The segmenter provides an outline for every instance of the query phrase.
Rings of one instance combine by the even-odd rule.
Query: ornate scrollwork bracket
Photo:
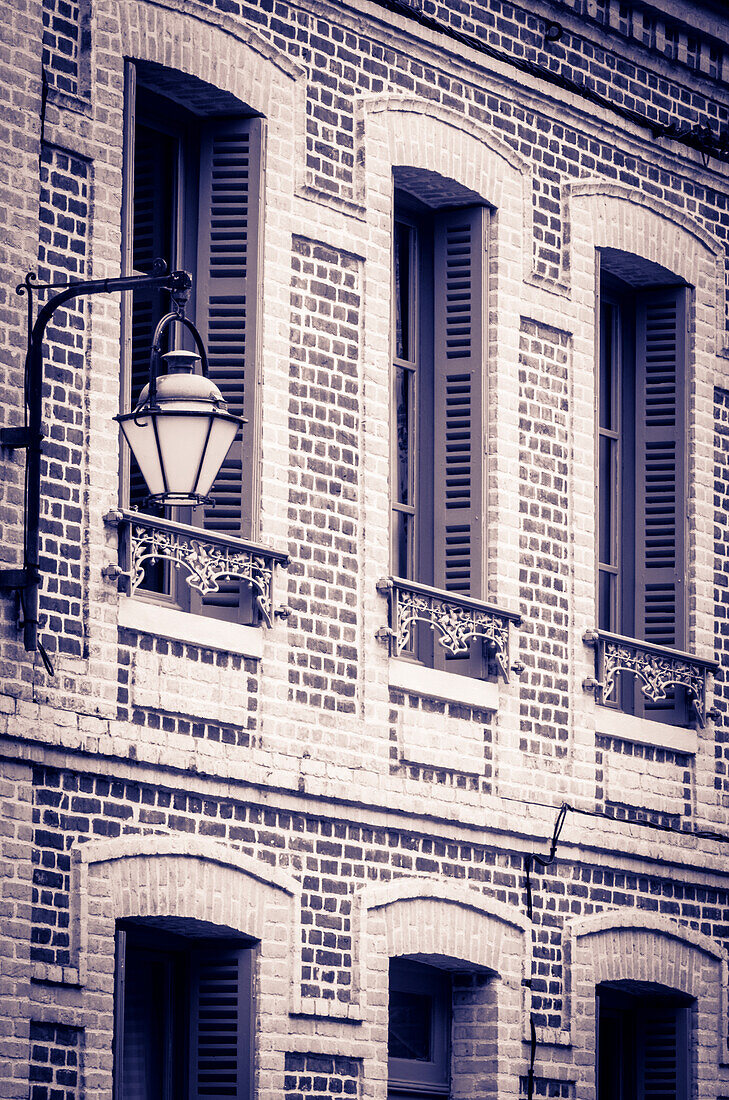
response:
[[[273,606],[273,584],[275,564],[288,564],[288,556],[284,553],[238,539],[205,532],[198,528],[132,512],[117,513],[119,525],[124,535],[127,563],[121,574],[126,578],[129,595],[134,595],[144,581],[146,564],[164,561],[180,572],[189,587],[204,596],[218,590],[222,579],[238,580],[250,586],[255,595],[256,605],[263,619],[270,626],[275,612]]]
[[[706,675],[717,668],[716,662],[637,640],[625,638],[602,631],[592,630],[583,634],[583,640],[595,649],[596,676],[584,682],[585,690],[595,690],[597,702],[609,705],[616,702],[618,673],[629,672],[635,677],[644,696],[654,702],[666,699],[671,685],[684,686],[692,704],[699,726],[704,727],[706,719]]]
[[[381,634],[389,641],[391,656],[400,656],[410,643],[415,622],[427,623],[434,632],[439,645],[451,656],[468,656],[472,639],[481,638],[488,652],[493,656],[504,679],[508,680],[509,664],[509,635],[511,623],[518,624],[521,620],[518,614],[501,610],[471,598],[458,596],[399,578],[382,578],[377,585],[378,591],[387,593],[389,602],[389,628]]]

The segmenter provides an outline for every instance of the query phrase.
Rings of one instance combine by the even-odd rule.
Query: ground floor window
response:
[[[690,999],[673,991],[662,990],[647,983],[607,983],[597,988],[597,1030],[598,1040],[597,1063],[598,1100],[688,1100],[690,1093]]]
[[[450,1091],[451,975],[447,972],[425,964],[404,959],[392,959],[390,965],[388,1051],[388,1100],[426,1100],[433,1097],[449,1097]]]
[[[252,1044],[251,1039],[251,943],[223,929],[177,920],[173,925],[164,920],[120,922],[117,930],[115,1014],[114,1100],[249,1100],[251,1093]]]

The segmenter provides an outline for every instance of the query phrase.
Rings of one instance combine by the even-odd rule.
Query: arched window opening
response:
[[[252,1084],[252,941],[234,930],[193,919],[162,917],[124,920],[117,922],[116,947],[114,1075],[114,1100],[196,1100],[224,1096],[237,1100],[250,1100]]]
[[[650,983],[627,981],[600,984],[597,989],[597,1100],[648,1100],[653,1097],[660,1097],[664,1100],[688,1100],[690,1094],[690,1023],[692,999],[684,994]]]

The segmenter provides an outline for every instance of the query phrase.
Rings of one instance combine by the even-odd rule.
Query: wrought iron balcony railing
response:
[[[583,640],[595,650],[595,677],[584,681],[585,690],[594,690],[598,704],[617,706],[619,673],[626,672],[633,675],[644,697],[651,702],[666,700],[671,686],[684,687],[701,728],[707,719],[706,702],[706,676],[718,667],[716,662],[664,647],[598,630],[589,630],[583,636]]]
[[[380,579],[377,585],[379,591],[387,594],[389,603],[389,627],[380,634],[389,641],[391,656],[399,656],[409,646],[416,621],[428,624],[434,632],[438,643],[446,653],[455,657],[469,655],[471,640],[481,637],[486,651],[495,661],[505,680],[509,677],[509,640],[510,624],[518,625],[522,618],[516,613],[502,610],[472,598],[460,596],[397,577],[389,577]]]
[[[249,585],[261,616],[270,627],[275,612],[273,605],[273,581],[275,564],[285,566],[289,559],[286,553],[240,539],[206,531],[196,527],[126,510],[112,513],[107,519],[118,525],[120,536],[120,576],[126,580],[128,595],[134,595],[145,580],[145,566],[165,561],[176,569],[189,587],[204,596],[218,590],[223,578]]]

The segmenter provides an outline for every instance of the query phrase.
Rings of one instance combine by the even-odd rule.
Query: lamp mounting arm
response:
[[[23,615],[24,644],[27,651],[38,650],[39,543],[41,466],[43,362],[43,341],[48,324],[56,310],[70,300],[81,297],[154,288],[165,289],[171,293],[174,302],[181,305],[189,298],[192,282],[190,275],[182,270],[168,272],[165,261],[155,260],[151,274],[53,284],[38,284],[35,274],[29,273],[16,292],[28,296],[28,347],[26,358],[24,402],[26,410],[26,427],[0,428],[0,445],[6,448],[26,448],[26,478],[24,556],[22,569],[0,569],[0,589],[19,591]],[[32,324],[33,290],[57,290],[40,309],[36,320]]]

